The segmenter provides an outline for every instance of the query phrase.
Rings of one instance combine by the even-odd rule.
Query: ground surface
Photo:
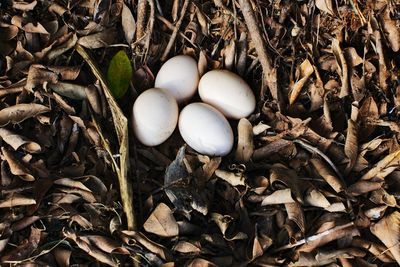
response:
[[[266,1],[252,0],[176,1],[138,0],[26,1],[6,0],[0,2],[0,123],[1,151],[0,202],[0,265],[41,266],[130,266],[135,263],[142,266],[394,266],[400,264],[400,216],[399,207],[400,185],[400,52],[400,3],[394,0],[386,1]],[[144,147],[134,140],[129,123],[133,103],[138,94],[153,86],[155,76],[163,61],[177,54],[189,54],[197,60],[200,73],[217,68],[229,69],[240,75],[249,83],[257,97],[257,109],[249,118],[230,122],[235,134],[235,147],[231,154],[223,158],[199,155],[185,145],[177,132],[162,145],[154,148]],[[108,91],[106,75],[111,58],[123,49],[132,63],[133,73],[127,94],[115,103]]]

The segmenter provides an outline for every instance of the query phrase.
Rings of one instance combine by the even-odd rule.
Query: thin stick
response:
[[[273,252],[278,252],[283,250],[288,249],[302,245],[308,242],[317,240],[334,232],[353,226],[355,224],[352,222],[346,224],[338,226],[318,234],[314,235],[310,237],[305,238],[296,242],[292,244],[288,244],[284,246],[278,248]]]
[[[239,5],[240,3],[242,13],[249,31],[251,39],[252,39],[262,67],[264,72],[264,78],[272,96],[274,100],[276,100],[279,104],[279,98],[280,98],[276,81],[277,81],[277,75],[275,69],[271,66],[271,62],[265,46],[264,40],[262,36],[259,28],[251,5],[250,0],[239,0]],[[264,97],[264,90],[262,90],[261,96],[262,101]]]
[[[143,37],[144,36],[145,26],[146,12],[147,4],[147,0],[139,0],[138,4],[137,13],[137,19],[136,39],[137,41]]]
[[[189,0],[185,0],[185,1],[183,4],[179,19],[176,24],[166,48],[161,58],[161,61],[165,61],[167,58],[174,43],[181,25],[187,9],[188,8]]]
[[[99,80],[107,100],[110,106],[114,106],[111,108],[112,117],[120,146],[119,154],[121,154],[120,159],[120,164],[117,163],[112,156],[110,148],[106,149],[109,152],[118,177],[120,188],[120,193],[124,212],[126,216],[127,220],[128,229],[132,230],[136,230],[136,222],[134,212],[132,187],[128,178],[128,124],[127,120],[114,99],[109,89],[105,79],[102,73],[83,47],[78,44],[75,45],[76,50],[88,64],[96,78]]]

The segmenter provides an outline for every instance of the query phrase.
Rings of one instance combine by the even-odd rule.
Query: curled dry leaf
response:
[[[400,212],[396,211],[381,219],[378,223],[371,226],[371,232],[381,240],[393,255],[399,265],[400,263]]]
[[[392,19],[391,20],[390,12],[388,7],[387,6],[381,16],[382,24],[383,25],[383,29],[387,35],[389,42],[390,46],[394,52],[398,52],[400,49],[400,30],[398,24],[396,26],[396,21]]]
[[[308,59],[307,59],[302,62],[302,63],[297,71],[298,73],[298,80],[293,86],[290,93],[289,98],[289,103],[292,105],[296,100],[300,94],[303,87],[308,79],[314,71],[314,69],[312,65]]]
[[[384,178],[395,170],[399,168],[400,164],[400,149],[397,150],[391,153],[378,162],[378,163],[360,178],[363,180],[369,180],[375,178],[380,179],[384,179]]]
[[[347,165],[345,170],[345,174],[349,174],[350,172],[353,168],[358,156],[358,127],[357,122],[358,112],[358,108],[357,103],[353,103],[352,108],[351,117],[352,118],[348,120],[348,126],[347,133],[344,150],[345,154],[349,161]]]
[[[19,104],[5,108],[1,110],[0,111],[0,127],[3,127],[10,123],[14,123],[15,124],[23,122],[25,120],[43,113],[49,112],[50,110],[49,108],[43,105],[31,103],[32,104]]]
[[[342,83],[340,92],[339,97],[343,98],[344,97],[350,94],[349,79],[349,72],[348,65],[345,58],[344,53],[340,46],[340,43],[338,39],[334,38],[332,41],[332,51],[335,56],[340,72],[339,74],[341,77],[341,81]]]
[[[292,196],[291,191],[288,187],[287,189],[277,190],[272,193],[264,198],[261,204],[262,206],[269,205],[279,204],[294,203],[295,201]]]
[[[329,168],[321,159],[317,158],[313,158],[309,160],[313,166],[318,174],[338,193],[342,191],[345,187],[344,182],[343,184],[342,180],[335,176],[331,170]]]
[[[12,174],[18,176],[22,179],[26,181],[34,181],[35,179],[31,172],[24,162],[19,159],[15,156],[13,152],[3,147],[2,146],[1,150],[7,162],[9,167]]]
[[[35,199],[27,197],[20,195],[15,194],[9,197],[5,200],[0,201],[0,208],[11,208],[19,206],[27,206],[36,204],[36,203]]]
[[[82,46],[86,48],[93,49],[101,48],[102,47],[106,47],[114,42],[116,37],[116,31],[112,28],[108,29],[106,29],[100,32],[85,36],[82,37],[78,39],[77,43]]]
[[[163,237],[172,237],[178,235],[179,231],[178,225],[169,207],[165,203],[160,203],[152,213],[146,221],[143,226],[146,231]]]
[[[251,124],[246,118],[242,118],[239,122],[238,127],[238,142],[237,149],[235,155],[236,161],[245,163],[250,160],[253,153],[253,129]]]
[[[37,143],[30,140],[23,136],[17,134],[5,128],[0,128],[0,136],[3,140],[5,142],[11,146],[14,150],[18,150],[20,148],[30,153],[39,153],[41,150],[41,146]]]
[[[121,16],[121,22],[122,26],[125,36],[125,38],[128,44],[132,43],[135,34],[136,28],[136,23],[134,18],[129,8],[126,4],[123,4],[123,6]]]
[[[129,245],[134,245],[137,243],[136,242],[140,244],[145,248],[153,253],[157,255],[161,258],[166,261],[168,261],[172,260],[172,255],[170,251],[168,249],[161,245],[149,239],[142,233],[134,231],[128,231],[124,230],[121,237],[124,242]]]
[[[322,11],[326,12],[331,15],[334,16],[334,12],[332,2],[331,0],[316,0],[315,4],[317,8],[321,10]]]
[[[246,177],[242,174],[244,173],[236,173],[230,172],[223,170],[218,169],[215,171],[215,175],[219,178],[225,181],[233,186],[243,185],[244,187],[246,181]]]
[[[79,237],[76,233],[71,230],[64,229],[63,232],[64,236],[69,239],[75,242],[78,247],[85,252],[100,262],[104,263],[110,266],[114,266],[116,267],[118,266],[117,262],[114,261],[110,254],[102,252],[102,251],[98,249],[93,245],[88,242],[84,238]]]

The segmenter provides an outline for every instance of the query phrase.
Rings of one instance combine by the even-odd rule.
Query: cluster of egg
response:
[[[177,124],[182,137],[188,145],[199,153],[214,156],[223,156],[229,153],[233,146],[233,131],[227,119],[238,119],[249,116],[254,110],[256,102],[255,97],[251,89],[241,77],[227,70],[213,70],[208,72],[200,78],[196,61],[189,56],[179,55],[168,60],[161,68],[156,77],[155,88],[144,91],[136,100],[133,107],[133,126],[135,135],[140,142],[148,146],[156,146],[168,139],[175,129]],[[187,103],[196,93],[197,89],[202,102],[191,103],[185,106],[179,114],[178,104]]]

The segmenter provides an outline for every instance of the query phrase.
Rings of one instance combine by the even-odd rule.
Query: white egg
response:
[[[223,156],[228,154],[232,150],[233,144],[233,133],[230,125],[226,118],[218,110],[207,104],[203,103],[193,103],[186,106],[180,113],[178,125],[181,136],[187,144],[199,153],[214,156]]]
[[[159,89],[153,88],[145,91],[137,98],[134,104],[132,118],[134,133],[138,140],[143,144],[147,146],[155,146],[161,144],[170,137],[176,127],[178,119],[178,105],[174,97],[166,91]]]
[[[179,103],[185,102],[191,98],[196,92],[199,80],[199,75],[196,61],[192,57],[184,55],[180,55],[172,58],[165,62],[159,71],[156,77],[155,82],[155,87],[160,88],[166,90],[172,94]]]
[[[227,70],[213,70],[208,72],[200,79],[199,86],[199,94],[202,101],[211,105],[223,113],[227,118],[234,119],[240,119],[248,116],[255,110],[256,100],[254,94],[249,86],[241,77],[234,73]]]

